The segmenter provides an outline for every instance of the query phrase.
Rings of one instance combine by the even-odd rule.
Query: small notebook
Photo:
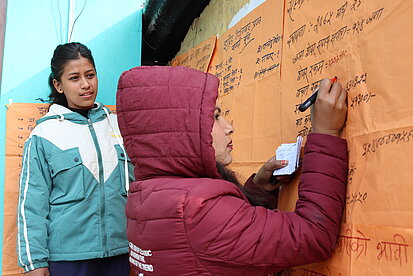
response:
[[[281,175],[289,175],[293,173],[298,169],[299,165],[299,160],[302,141],[302,136],[298,136],[297,139],[298,140],[294,143],[281,144],[276,151],[276,159],[279,160],[288,160],[288,164],[287,166],[280,169],[274,171],[272,174],[276,176]]]

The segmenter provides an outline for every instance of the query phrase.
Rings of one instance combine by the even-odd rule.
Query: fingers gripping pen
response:
[[[303,112],[308,109],[311,105],[315,103],[318,93],[318,88],[310,97],[301,104],[300,103],[299,109],[302,113]],[[329,80],[333,83],[337,80],[337,77],[335,77]]]

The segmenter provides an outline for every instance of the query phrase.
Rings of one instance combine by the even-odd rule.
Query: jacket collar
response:
[[[37,121],[37,125],[47,120],[56,119],[61,121],[68,120],[74,123],[81,124],[87,124],[89,120],[78,113],[71,110],[61,105],[57,104],[52,104],[49,109],[48,113]],[[106,108],[110,114],[110,111],[100,103],[96,102],[96,107],[92,108],[89,112],[89,119],[93,122],[97,122],[102,120],[106,118],[106,114],[103,108]]]

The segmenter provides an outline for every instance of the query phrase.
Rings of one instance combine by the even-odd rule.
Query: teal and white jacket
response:
[[[20,192],[18,208],[18,229],[17,246],[19,265],[27,271],[48,266],[48,261],[69,261],[108,257],[128,253],[128,245],[126,234],[126,219],[124,210],[129,183],[133,178],[133,168],[125,152],[116,117],[105,107],[97,103],[97,106],[89,111],[89,119],[60,105],[53,104],[46,115],[37,121],[37,125],[33,130],[25,144],[20,182]]]

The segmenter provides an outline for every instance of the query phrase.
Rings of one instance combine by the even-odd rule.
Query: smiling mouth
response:
[[[90,96],[94,94],[93,92],[86,92],[88,93],[84,93],[79,96],[84,97]]]

